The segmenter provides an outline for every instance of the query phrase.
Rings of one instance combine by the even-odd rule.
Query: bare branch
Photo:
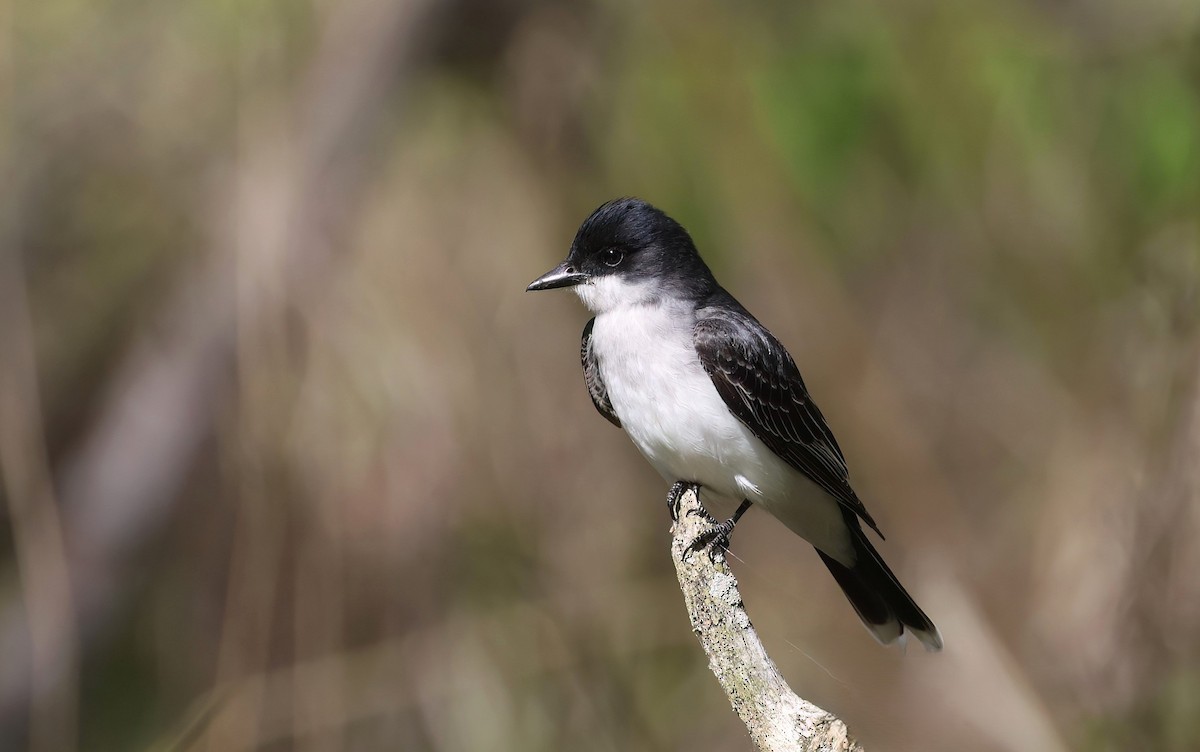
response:
[[[767,752],[862,752],[862,747],[851,738],[844,723],[834,715],[801,698],[791,690],[768,655],[746,613],[737,585],[720,548],[691,550],[692,542],[716,523],[700,503],[698,492],[693,486],[684,493],[680,502],[678,519],[672,528],[672,557],[693,629],[709,659],[709,666],[723,688],[758,749]]]

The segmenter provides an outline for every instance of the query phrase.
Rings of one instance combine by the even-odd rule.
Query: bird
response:
[[[527,291],[570,288],[593,315],[583,329],[580,353],[586,388],[597,411],[612,424],[623,429],[644,457],[673,486],[667,502],[672,507],[690,484],[740,504],[731,519],[714,527],[708,541],[727,545],[735,524],[753,504],[764,509],[813,546],[871,635],[886,646],[913,635],[931,652],[944,645],[938,629],[900,583],[864,531],[863,523],[883,539],[880,529],[851,485],[843,452],[809,392],[791,355],[774,335],[716,281],[684,226],[642,199],[627,197],[603,203],[580,225],[565,260],[527,286]]]

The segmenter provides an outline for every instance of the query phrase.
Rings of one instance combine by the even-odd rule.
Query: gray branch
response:
[[[844,723],[834,715],[799,697],[789,687],[768,655],[746,613],[737,584],[719,547],[691,550],[692,542],[716,523],[702,506],[696,488],[689,488],[680,500],[678,521],[672,526],[672,556],[692,627],[709,659],[709,665],[759,750],[770,752],[862,752],[862,747],[851,738]]]

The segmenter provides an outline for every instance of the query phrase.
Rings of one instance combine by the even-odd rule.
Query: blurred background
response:
[[[686,0],[242,0],[10,0],[0,11],[0,750],[730,750],[751,748],[691,633],[669,560],[665,484],[588,402],[576,352],[586,312],[569,293],[525,295],[524,286],[563,257],[578,224],[601,201],[632,193],[659,205],[688,227],[720,280],[790,347],[849,458],[853,481],[889,539],[880,548],[947,638],[943,654],[880,649],[866,633],[809,546],[754,510],[734,536],[733,567],[760,635],[797,692],[842,716],[870,750],[1197,750],[1200,738],[1200,5],[1172,0],[845,0],[837,2]]]

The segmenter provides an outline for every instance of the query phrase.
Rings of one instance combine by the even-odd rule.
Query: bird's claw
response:
[[[668,494],[667,503],[672,522],[677,522],[679,517],[679,509],[682,497],[687,490],[694,485],[686,481],[677,481],[673,485]]]
[[[711,527],[698,535],[684,549],[680,558],[684,559],[692,553],[707,547],[711,561],[715,562],[717,554],[728,550],[732,533],[737,522],[751,505],[750,500],[744,500],[731,518],[719,523],[698,503],[687,510],[688,515],[701,516],[711,523]],[[673,522],[678,522],[680,515],[680,507],[683,495],[691,488],[699,493],[699,484],[687,481],[676,481],[667,496],[668,509]]]
[[[736,521],[731,519],[720,523],[716,523],[710,528],[700,533],[685,549],[684,556],[707,547],[710,561],[715,561],[718,554],[727,551],[730,545],[731,537]]]

